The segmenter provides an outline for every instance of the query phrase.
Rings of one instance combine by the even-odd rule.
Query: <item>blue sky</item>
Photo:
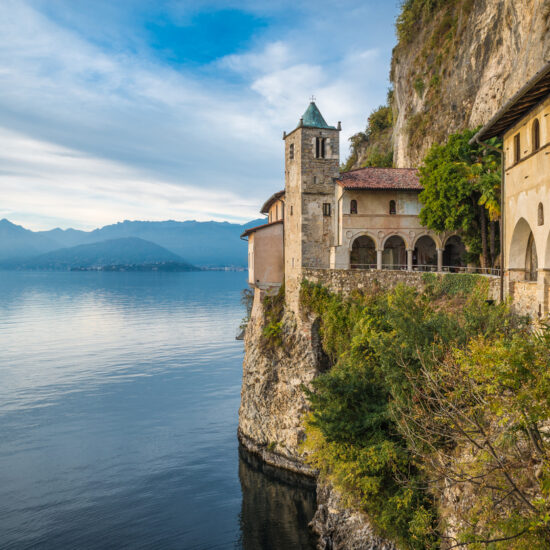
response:
[[[398,0],[374,0],[327,2],[256,1],[80,0],[0,0],[0,216],[33,229],[60,227],[92,228],[127,219],[225,220],[242,222],[256,217],[264,198],[284,186],[282,132],[293,129],[307,106],[310,95],[315,94],[318,106],[330,125],[342,120],[342,161],[347,153],[347,138],[364,128],[368,114],[385,100]]]

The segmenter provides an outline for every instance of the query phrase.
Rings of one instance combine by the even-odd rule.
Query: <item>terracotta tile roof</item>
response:
[[[403,190],[420,191],[424,189],[419,182],[418,171],[414,169],[380,168],[367,167],[342,173],[337,181],[339,185],[348,190],[360,189],[371,190]]]
[[[283,224],[283,219],[279,220],[250,228],[249,228],[242,233],[240,237],[241,239],[259,230],[278,224]]]

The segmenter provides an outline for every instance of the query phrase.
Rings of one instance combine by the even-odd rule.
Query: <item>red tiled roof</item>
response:
[[[362,189],[371,190],[403,190],[420,191],[424,188],[420,185],[417,169],[383,168],[368,167],[342,173],[338,181],[339,185],[348,190]]]
[[[250,228],[249,228],[242,233],[240,237],[241,238],[246,237],[250,234],[257,231],[268,227],[274,225],[281,223],[283,223],[283,219],[275,221]]]

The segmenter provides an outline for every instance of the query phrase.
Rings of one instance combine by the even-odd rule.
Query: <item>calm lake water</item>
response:
[[[175,273],[0,273],[0,548],[147,548],[281,550],[312,549],[307,523],[315,510],[315,492],[263,466],[239,450],[236,435],[244,345],[234,339],[243,312],[239,294],[246,284],[246,274],[230,272]]]

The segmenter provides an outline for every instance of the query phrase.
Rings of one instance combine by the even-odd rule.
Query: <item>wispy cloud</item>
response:
[[[351,4],[342,12],[320,2],[310,16],[287,6],[290,14],[261,3],[231,6],[272,22],[252,30],[247,48],[228,53],[201,66],[168,60],[147,42],[146,21],[152,2],[121,2],[115,12],[111,2],[96,1],[97,15],[75,11],[75,4],[62,1],[0,0],[0,161],[0,207],[2,215],[32,228],[59,226],[90,227],[125,219],[209,219],[246,220],[254,216],[264,197],[283,184],[281,132],[293,128],[306,106],[310,93],[316,93],[321,110],[329,122],[343,121],[343,141],[362,127],[370,110],[383,100],[387,83],[387,68],[392,40],[389,35],[385,42],[368,38],[369,21],[349,20],[378,8]],[[175,23],[190,25],[193,13],[221,8],[212,3],[196,3],[191,11],[182,2],[165,2],[155,6],[154,17],[175,17]],[[386,33],[390,33],[394,13],[385,13]],[[373,27],[372,36],[377,39],[379,31]]]

